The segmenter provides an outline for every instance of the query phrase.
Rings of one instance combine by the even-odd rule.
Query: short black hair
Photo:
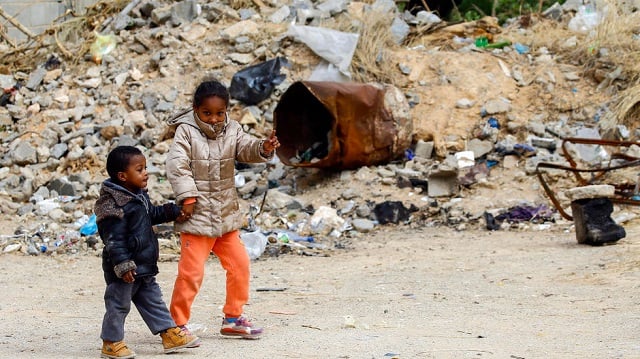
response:
[[[144,156],[141,150],[133,146],[117,146],[108,154],[106,166],[107,172],[112,181],[118,183],[119,181],[117,176],[119,172],[125,172],[127,168],[130,164],[133,157],[138,156]]]
[[[193,106],[196,107],[200,106],[206,98],[211,97],[218,97],[224,100],[228,106],[230,100],[230,96],[227,88],[223,84],[218,81],[214,80],[204,80],[196,89],[193,98]]]

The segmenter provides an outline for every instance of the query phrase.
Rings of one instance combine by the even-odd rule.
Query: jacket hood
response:
[[[212,125],[204,122],[200,120],[195,112],[191,109],[180,113],[172,118],[168,120],[168,125],[171,126],[176,127],[182,124],[186,124],[194,127],[198,129],[204,133],[207,138],[214,139],[221,135],[227,127],[228,123],[228,119],[225,119],[225,121],[219,124]]]
[[[115,183],[111,179],[107,179],[103,183],[100,190],[100,196],[95,205],[94,211],[96,215],[96,221],[98,222],[107,217],[114,216],[118,218],[123,218],[124,214],[123,206],[135,199],[139,197],[125,188]]]

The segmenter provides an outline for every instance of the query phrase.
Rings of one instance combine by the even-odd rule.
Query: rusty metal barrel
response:
[[[397,88],[390,85],[312,81],[300,81],[292,84],[283,94],[274,111],[274,127],[281,145],[277,151],[278,157],[284,164],[297,167],[309,167],[343,169],[350,169],[368,165],[376,165],[391,161],[404,155],[405,150],[411,146],[413,126],[409,113],[409,106],[403,93]]]

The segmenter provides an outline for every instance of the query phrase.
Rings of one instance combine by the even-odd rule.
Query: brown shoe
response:
[[[160,334],[161,336],[165,354],[171,353],[183,348],[192,347],[195,343],[199,341],[199,338],[195,336],[187,334],[178,327],[174,327],[168,329]]]
[[[124,341],[113,342],[107,341],[103,341],[103,344],[101,354],[101,358],[116,359],[129,359],[135,357],[135,353],[127,347]]]

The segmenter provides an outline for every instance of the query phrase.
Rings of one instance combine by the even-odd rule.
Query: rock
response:
[[[351,223],[353,225],[354,229],[358,231],[358,232],[367,233],[373,230],[375,226],[373,221],[367,219],[361,218],[356,218],[358,219],[354,219]]]
[[[269,16],[269,20],[273,23],[275,24],[279,24],[286,20],[289,16],[291,13],[289,6],[285,5],[284,5],[279,8],[273,13]]]
[[[474,104],[475,102],[471,100],[466,98],[463,98],[456,101],[456,108],[465,109],[471,108]]]
[[[76,196],[76,192],[71,182],[65,177],[61,177],[51,181],[47,187],[49,191],[53,192],[55,191],[58,195],[63,196]]]
[[[27,88],[31,90],[36,90],[40,85],[43,81],[47,73],[46,69],[39,67],[34,70],[34,71],[30,73],[29,78],[25,86]]]
[[[444,197],[451,196],[455,195],[458,191],[458,183],[457,172],[453,170],[438,170],[440,171],[435,171],[429,174],[428,179],[428,197]]]
[[[417,141],[415,148],[415,156],[426,159],[428,159],[432,157],[432,155],[434,147],[434,142],[432,141],[425,141],[421,139]]]
[[[204,26],[200,25],[195,25],[191,27],[190,26],[189,30],[180,34],[180,38],[184,40],[193,45],[194,45],[203,38],[206,34],[208,29]]]
[[[286,207],[292,203],[298,200],[294,197],[281,192],[275,189],[272,189],[268,191],[264,206],[264,208],[270,210],[277,209],[281,209]]]
[[[486,102],[484,106],[484,110],[486,114],[491,115],[509,112],[511,109],[511,104],[508,102],[504,100],[500,99],[501,100],[490,100]]]
[[[156,8],[151,11],[151,18],[154,24],[161,25],[165,23],[171,18],[172,14],[172,7],[170,6],[166,6],[161,8]]]
[[[391,35],[392,39],[395,43],[399,45],[403,43],[410,32],[410,28],[408,24],[404,21],[398,17],[395,17],[392,23],[391,28]]]
[[[19,243],[12,243],[14,244],[10,244],[4,247],[3,252],[4,253],[11,253],[19,251],[22,247],[23,246]]]
[[[220,34],[222,38],[228,41],[243,35],[249,36],[258,35],[260,32],[258,24],[253,21],[249,20],[245,20],[236,23],[230,26],[223,30]]]
[[[309,220],[309,224],[311,233],[328,235],[330,233],[334,231],[340,232],[342,231],[345,220],[340,217],[337,213],[336,209],[325,206],[320,206],[312,216]]]
[[[615,193],[615,187],[611,185],[591,185],[585,186],[572,188],[564,191],[565,196],[572,201],[575,201],[583,199],[600,198],[613,198]]]
[[[253,62],[254,58],[255,57],[251,54],[235,53],[231,53],[227,55],[230,59],[236,63],[243,65],[249,64]]]
[[[20,141],[16,147],[11,153],[11,155],[13,162],[18,165],[26,165],[38,163],[37,158],[37,152],[36,148],[31,145],[28,141]]]
[[[468,150],[473,152],[475,158],[481,158],[493,150],[493,143],[485,140],[481,140],[476,138],[472,138],[468,143]]]

